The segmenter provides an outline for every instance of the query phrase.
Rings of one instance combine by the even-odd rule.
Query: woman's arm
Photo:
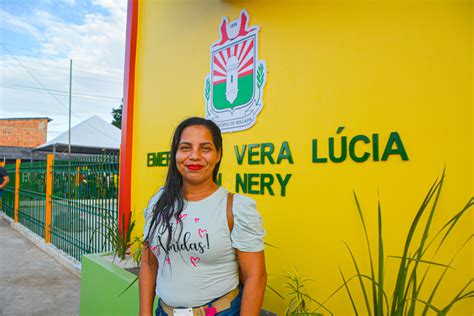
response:
[[[250,316],[258,316],[262,307],[266,283],[266,273],[264,251],[258,252],[244,252],[236,250],[237,257],[240,267],[244,284],[241,308],[241,315]]]
[[[139,316],[148,316],[153,315],[153,304],[155,296],[156,278],[158,267],[158,262],[156,257],[151,251],[148,246],[148,242],[143,245],[143,247],[139,275],[139,286],[140,308]]]

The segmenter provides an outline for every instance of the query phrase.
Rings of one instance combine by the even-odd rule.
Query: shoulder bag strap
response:
[[[229,230],[231,233],[234,225],[234,221],[232,209],[233,205],[233,198],[234,194],[230,192],[228,193],[227,202],[227,217],[229,229]],[[238,270],[239,272],[239,280],[240,284],[244,284],[244,281],[242,272],[240,266]]]
[[[231,232],[232,232],[234,224],[233,211],[232,213],[233,201],[233,196],[234,194],[229,192],[228,194],[227,201],[227,219],[230,233]]]

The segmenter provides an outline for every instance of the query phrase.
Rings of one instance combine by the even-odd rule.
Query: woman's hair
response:
[[[183,179],[177,168],[176,161],[176,156],[181,138],[182,133],[184,129],[190,126],[205,126],[211,133],[214,145],[216,149],[220,154],[221,158],[213,170],[213,181],[217,183],[217,177],[223,152],[222,145],[222,137],[220,129],[213,121],[198,117],[191,117],[181,122],[177,127],[174,133],[171,146],[170,161],[165,186],[163,187],[161,195],[153,208],[153,214],[148,235],[145,238],[145,243],[151,241],[150,236],[154,235],[159,227],[161,235],[167,232],[168,237],[165,251],[167,254],[171,241],[172,231],[172,227],[170,223],[172,219],[179,223],[181,227],[180,236],[182,231],[182,222],[180,216],[184,208],[183,183]]]

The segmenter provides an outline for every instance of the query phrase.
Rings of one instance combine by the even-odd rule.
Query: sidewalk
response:
[[[0,215],[0,316],[25,316],[30,315],[41,316],[45,315],[52,316],[79,315],[80,283],[80,279],[12,228]]]

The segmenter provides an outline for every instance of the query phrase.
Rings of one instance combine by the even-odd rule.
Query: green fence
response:
[[[119,158],[117,154],[91,156],[75,157],[70,160],[54,160],[51,177],[52,183],[51,205],[52,205],[50,230],[51,234],[51,243],[80,262],[83,254],[113,250],[106,238],[107,231],[106,227],[117,221],[118,208]],[[48,173],[46,160],[35,162],[23,162],[20,166],[20,179],[18,221],[30,230],[40,236],[45,238],[46,206],[47,201],[46,192],[46,185]],[[15,180],[16,165],[6,165],[11,183],[4,189],[3,198],[3,209],[7,216],[14,218]]]
[[[78,158],[74,158],[70,161],[54,161],[53,171],[51,241],[54,245],[80,261],[83,254],[104,251],[110,251],[111,247],[104,236],[106,235],[106,226],[117,220],[118,206],[118,174],[119,168],[118,155],[103,155]]]
[[[14,205],[15,189],[16,169],[16,165],[14,164],[10,164],[5,166],[6,171],[7,169],[8,176],[10,180],[9,184],[3,189],[2,200],[2,209],[6,214],[8,216],[12,218],[13,218],[14,214]]]
[[[18,221],[30,230],[40,236],[44,238],[45,228],[46,200],[46,161],[36,161],[34,162],[30,162],[22,163],[20,167],[20,181],[19,200]]]

